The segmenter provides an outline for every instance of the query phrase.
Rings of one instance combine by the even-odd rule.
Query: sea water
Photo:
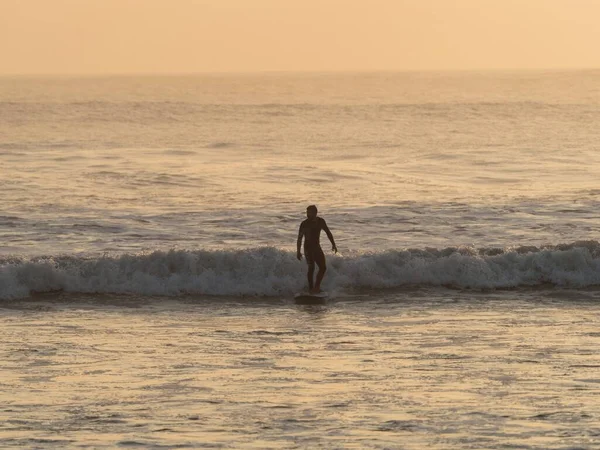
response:
[[[198,75],[175,77],[0,78],[0,356],[0,443],[1,447],[295,448],[594,448],[600,446],[599,307],[600,287],[600,187],[600,71],[499,72]],[[326,305],[295,306],[292,295],[305,287],[305,264],[295,258],[297,231],[308,204],[316,204],[332,231],[340,252],[334,256],[325,235],[321,239],[329,264],[324,286],[331,295]]]

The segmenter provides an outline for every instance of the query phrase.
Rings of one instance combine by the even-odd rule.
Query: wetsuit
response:
[[[320,267],[324,267],[325,263],[325,257],[320,245],[320,234],[321,230],[325,231],[329,239],[333,242],[333,237],[324,219],[317,217],[313,220],[309,219],[304,220],[300,225],[299,232],[299,238],[304,237],[304,253],[307,264],[311,265],[315,263]]]

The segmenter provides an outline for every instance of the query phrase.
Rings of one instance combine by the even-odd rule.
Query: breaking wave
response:
[[[147,254],[128,254],[102,257],[54,256],[31,258],[11,257],[0,259],[0,300],[25,298],[33,294],[60,291],[79,293],[112,293],[150,295],[273,296],[285,296],[301,290],[305,284],[305,265],[297,260],[294,252],[268,247],[244,250],[184,250],[158,251]],[[323,286],[329,290],[339,290],[361,288],[391,288],[407,286],[449,286],[457,288],[486,289],[500,289],[552,285],[568,288],[581,288],[600,284],[600,243],[593,240],[553,246],[539,247],[414,249],[332,256],[328,257],[328,273]]]

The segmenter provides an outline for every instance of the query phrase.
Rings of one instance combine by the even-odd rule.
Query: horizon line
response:
[[[579,72],[600,70],[600,67],[551,67],[529,68],[496,68],[432,69],[351,69],[329,70],[259,70],[237,71],[200,71],[178,72],[86,72],[46,73],[42,72],[0,73],[0,78],[21,77],[25,78],[46,77],[55,77],[59,78],[76,77],[86,78],[101,77],[174,77],[197,76],[241,76],[264,75],[320,75],[361,74],[379,74],[386,73],[390,74],[429,73],[460,73],[511,72]]]

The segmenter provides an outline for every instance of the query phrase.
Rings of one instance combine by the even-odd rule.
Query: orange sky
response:
[[[600,25],[600,0],[0,0],[0,74],[73,74],[286,71],[497,69],[574,68],[600,68]]]

